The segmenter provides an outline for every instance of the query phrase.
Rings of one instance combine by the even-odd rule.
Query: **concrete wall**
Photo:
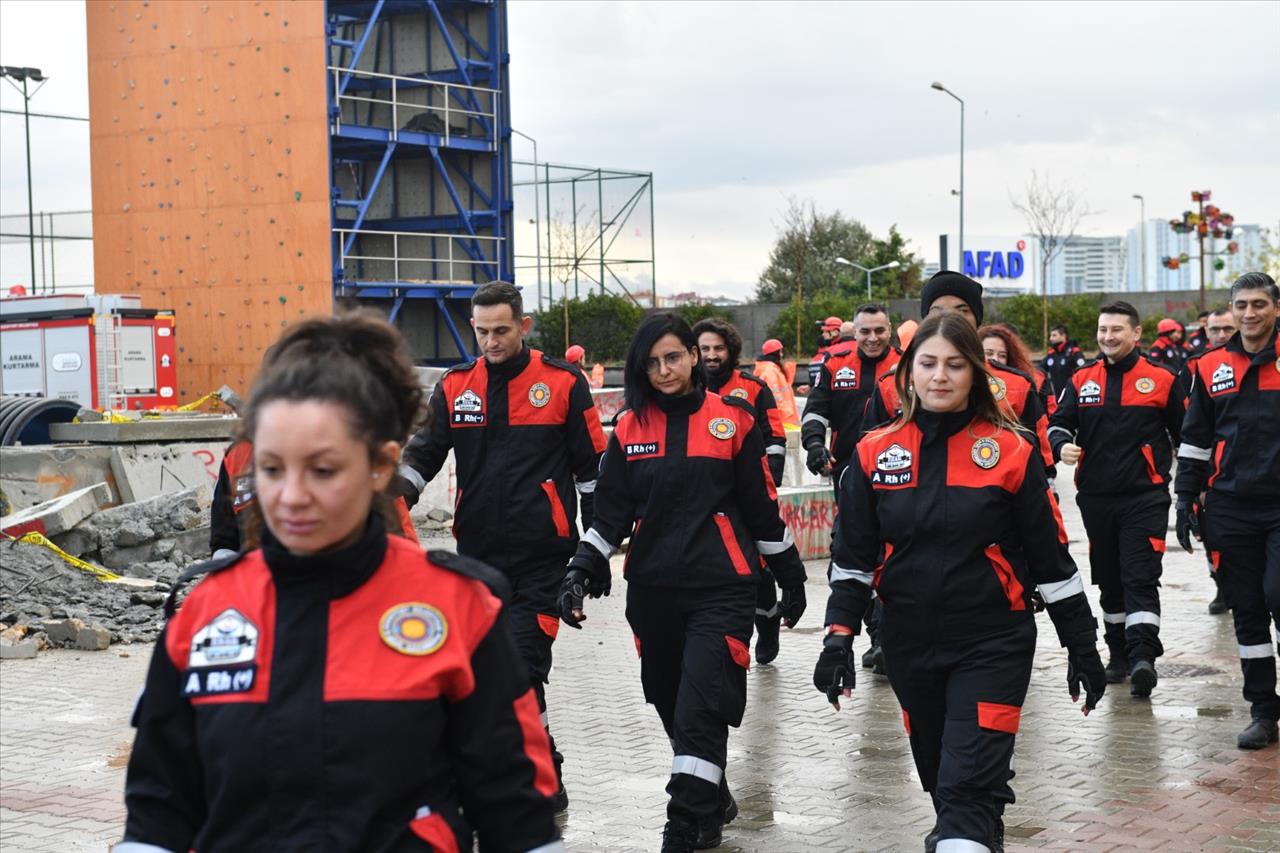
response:
[[[95,284],[99,293],[140,293],[146,307],[175,309],[180,402],[189,401],[225,383],[245,394],[264,350],[291,320],[332,311],[332,288],[324,4],[318,0],[217,0],[106,0],[87,3]]]

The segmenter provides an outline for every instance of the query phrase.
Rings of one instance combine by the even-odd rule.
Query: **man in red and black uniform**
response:
[[[1192,552],[1191,535],[1202,533],[1232,608],[1244,681],[1243,695],[1251,704],[1252,723],[1237,738],[1241,749],[1259,749],[1277,741],[1277,721],[1280,717],[1273,624],[1280,628],[1280,344],[1276,324],[1280,291],[1272,278],[1264,273],[1246,273],[1231,288],[1231,306],[1239,331],[1222,347],[1206,351],[1196,362],[1194,385],[1183,426],[1176,479],[1178,544]],[[1197,521],[1199,496],[1207,490],[1202,521]]]
[[[858,307],[854,317],[854,341],[837,343],[829,348],[805,406],[801,432],[802,443],[807,453],[807,466],[812,473],[833,476],[833,485],[852,455],[867,400],[875,386],[876,378],[895,369],[900,353],[891,345],[892,325],[883,306],[868,303]],[[830,449],[825,441],[828,428],[831,432]]]
[[[1084,366],[1087,361],[1078,342],[1069,338],[1069,329],[1064,325],[1059,324],[1051,328],[1049,334],[1049,346],[1041,367],[1049,379],[1052,395],[1059,397],[1069,384],[1072,374],[1078,369]]]
[[[575,479],[585,526],[591,523],[591,502],[605,438],[585,377],[570,364],[524,346],[532,320],[524,314],[519,290],[501,281],[480,286],[472,298],[472,324],[484,358],[451,369],[441,378],[430,401],[428,423],[404,448],[397,489],[412,502],[441,468],[450,449],[455,453],[457,480],[454,528],[459,553],[499,568],[513,585],[509,619],[517,645],[526,661],[541,710],[546,713],[544,687],[552,664],[552,644],[559,627],[557,596],[565,565],[578,543],[574,494]],[[563,788],[557,798],[560,809],[568,803]],[[557,769],[563,759],[555,752]]]
[[[1160,616],[1159,588],[1170,504],[1169,487],[1174,445],[1178,444],[1185,407],[1184,387],[1170,371],[1143,358],[1138,346],[1142,334],[1138,312],[1128,302],[1118,301],[1100,308],[1097,337],[1102,356],[1076,372],[1063,392],[1048,433],[1057,459],[1076,466],[1077,499],[1089,539],[1089,555],[1093,583],[1100,587],[1106,641],[1111,655],[1105,671],[1110,684],[1130,678],[1132,696],[1148,697],[1158,680],[1154,662],[1164,652],[1159,638]]]
[[[1020,371],[1003,364],[987,362],[988,380],[995,398],[1024,426],[1039,448],[1051,485],[1055,474],[1053,455],[1047,436],[1048,417],[1032,378]],[[931,277],[921,292],[921,317],[943,310],[956,311],[966,317],[976,328],[982,325],[983,311],[981,284],[959,273],[943,270]],[[882,374],[870,394],[860,428],[860,436],[893,420],[901,410],[892,372]]]
[[[1163,318],[1157,325],[1157,336],[1148,353],[1148,357],[1152,362],[1163,365],[1175,373],[1179,372],[1190,354],[1183,344],[1184,330],[1179,322],[1170,318]]]
[[[184,600],[161,634],[132,722],[139,731],[130,756],[125,795],[129,815],[119,853],[182,853],[186,851],[347,850],[471,850],[473,831],[479,831],[482,849],[501,851],[562,850],[548,800],[558,785],[535,699],[512,645],[503,606],[506,582],[487,566],[443,551],[424,552],[399,536],[388,536],[376,515],[358,541],[339,550],[301,558],[269,538],[261,549],[200,565],[204,579]],[[217,760],[201,762],[213,744]]]
[[[713,393],[742,399],[753,407],[757,427],[761,432],[770,473],[776,488],[782,485],[786,455],[786,438],[782,420],[772,393],[764,381],[738,366],[743,344],[740,334],[732,324],[716,318],[708,318],[698,322],[693,328],[705,370],[708,390]],[[761,664],[772,663],[779,651],[781,617],[775,579],[767,567],[762,567],[757,586],[756,625],[757,632],[756,659]]]
[[[1184,345],[1190,355],[1195,356],[1200,354],[1213,345],[1210,341],[1210,334],[1208,330],[1210,312],[1202,311],[1197,318],[1196,324],[1188,335]]]
[[[235,442],[227,449],[220,467],[211,502],[210,547],[213,560],[233,555],[240,550],[244,535],[242,512],[253,503],[253,446],[249,441],[241,440]]]

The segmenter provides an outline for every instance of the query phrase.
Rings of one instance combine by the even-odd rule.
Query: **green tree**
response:
[[[853,283],[849,270],[835,263],[837,256],[852,260],[870,255],[874,238],[862,223],[847,218],[839,211],[820,214],[812,201],[800,201],[792,197],[778,227],[778,236],[770,253],[768,266],[760,275],[755,298],[760,302],[783,302],[795,300],[798,288],[804,300],[815,294],[846,289]]]
[[[1034,351],[1043,351],[1047,346],[1043,328],[1060,324],[1065,325],[1085,349],[1094,349],[1091,332],[1096,328],[1100,301],[1097,295],[1081,294],[1063,297],[1050,297],[1047,301],[1039,294],[1028,293],[992,300],[987,303],[991,310],[986,318],[986,323],[1001,322],[1014,326],[1028,347]]]
[[[582,299],[569,300],[561,303],[554,305],[547,310],[534,313],[534,329],[530,336],[530,344],[557,357],[563,355],[566,338],[564,320],[567,312],[569,321],[568,340],[584,347],[590,359],[604,361],[618,361],[623,359],[628,345],[645,312],[628,298],[620,295],[593,293]]]
[[[874,238],[871,253],[862,259],[850,256],[844,257],[870,269],[896,261],[901,265],[897,268],[881,270],[872,275],[872,299],[881,302],[891,299],[910,298],[917,296],[922,288],[923,260],[918,258],[908,249],[906,239],[897,231],[896,224],[890,226],[888,239]],[[865,273],[856,278],[856,284],[865,287]],[[854,291],[865,295],[865,290],[855,286]]]
[[[720,318],[733,323],[733,311],[728,307],[709,304],[691,302],[676,306],[673,310],[692,326],[702,319],[713,317]]]
[[[785,344],[789,357],[806,358],[817,351],[820,341],[820,330],[817,323],[829,316],[851,318],[855,307],[865,301],[865,293],[858,295],[828,292],[821,292],[803,302],[798,308],[794,300],[781,312],[768,331],[769,336],[780,340]],[[801,333],[799,351],[794,346],[798,318]]]

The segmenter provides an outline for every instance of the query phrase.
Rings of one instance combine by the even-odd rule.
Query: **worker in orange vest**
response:
[[[784,426],[798,428],[800,422],[792,384],[794,379],[795,363],[783,361],[784,351],[783,344],[778,339],[768,339],[762,344],[761,353],[754,364],[754,373],[768,385],[775,398]]]
[[[588,372],[585,362],[585,350],[581,345],[573,344],[565,351],[565,360],[575,367],[587,377],[589,388],[598,389],[604,387],[604,366],[600,363],[595,363]]]

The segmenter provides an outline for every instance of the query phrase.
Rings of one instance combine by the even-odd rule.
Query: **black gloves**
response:
[[[1201,534],[1199,516],[1200,508],[1199,503],[1195,498],[1187,497],[1180,495],[1177,500],[1176,509],[1176,535],[1179,545],[1188,553],[1193,553],[1192,534],[1197,539],[1202,539]]]
[[[590,585],[589,575],[586,571],[579,569],[569,569],[561,585],[558,600],[558,605],[561,619],[572,627],[580,629],[582,619],[585,619],[585,613],[580,620],[575,614],[575,611],[582,612],[584,604],[584,598],[589,595]]]
[[[610,595],[612,578],[608,560],[585,543],[569,562],[566,575],[561,585],[558,598],[561,619],[572,627],[580,628],[582,619],[575,616],[574,611],[582,612],[585,597],[596,598]]]
[[[1086,699],[1082,711],[1086,715],[1095,708],[1105,691],[1106,685],[1106,677],[1104,668],[1096,648],[1092,644],[1068,651],[1067,678],[1068,690],[1073,702],[1078,700],[1082,691]]]
[[[388,489],[391,498],[401,497],[405,500],[407,507],[411,509],[416,505],[420,496],[420,490],[407,478],[397,473],[393,477]]]
[[[804,585],[782,589],[780,608],[780,615],[788,628],[794,628],[798,622],[806,608],[806,597]]]
[[[830,454],[827,448],[821,444],[815,444],[807,449],[807,453],[806,466],[810,472],[816,475],[821,475],[830,473],[831,465],[831,459]]]
[[[854,690],[857,665],[853,652],[853,636],[849,634],[830,633],[824,640],[823,649],[814,670],[814,685],[821,692],[825,693],[829,702],[839,711],[839,700],[844,690]]]

